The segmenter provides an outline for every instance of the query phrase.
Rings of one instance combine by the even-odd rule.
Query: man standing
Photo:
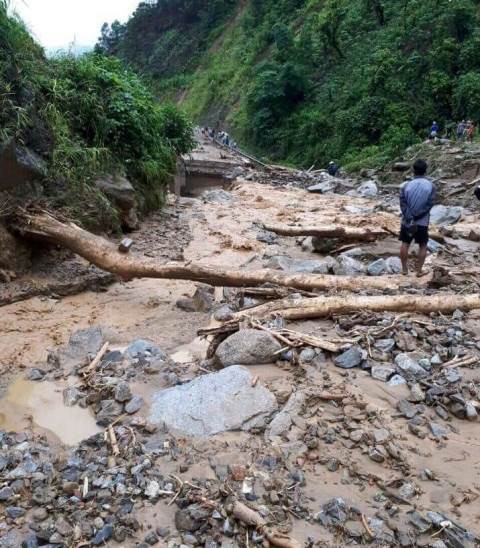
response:
[[[427,246],[429,238],[428,229],[430,218],[430,211],[434,205],[435,195],[435,188],[432,182],[425,177],[427,170],[427,163],[423,160],[419,159],[413,164],[414,179],[404,184],[400,193],[400,203],[402,214],[402,222],[400,236],[401,246],[400,257],[402,264],[403,275],[408,275],[408,254],[410,245],[414,239],[419,246],[416,269],[417,277],[424,276],[423,267],[427,252]]]

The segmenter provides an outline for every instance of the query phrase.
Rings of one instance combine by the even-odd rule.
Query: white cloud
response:
[[[91,46],[95,44],[100,34],[101,25],[105,22],[113,22],[116,18],[122,22],[126,21],[136,8],[141,0],[10,0],[10,6],[21,16],[36,39],[46,48],[65,48],[74,41],[77,45]]]

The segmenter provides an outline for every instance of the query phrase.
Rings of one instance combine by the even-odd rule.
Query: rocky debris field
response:
[[[36,299],[3,307],[3,332],[22,321],[18,334],[9,330],[8,345],[0,346],[0,360],[23,364],[22,380],[15,379],[19,368],[7,367],[4,381],[11,381],[0,404],[0,546],[148,546],[226,548],[259,546],[316,547],[371,545],[381,546],[472,547],[480,545],[478,418],[480,410],[479,339],[480,313],[457,310],[450,315],[362,311],[319,319],[288,321],[279,316],[256,317],[255,306],[288,296],[292,299],[314,295],[273,286],[236,289],[158,280],[139,280],[112,286],[100,294],[84,294],[81,301],[65,299],[39,317],[59,320],[44,327],[37,314],[44,301]],[[163,219],[173,232],[179,222],[187,225],[170,249],[168,257],[239,269],[270,268],[289,273],[386,277],[386,289],[365,289],[369,295],[478,293],[478,244],[474,234],[478,218],[474,204],[449,203],[438,211],[437,240],[432,239],[428,266],[448,270],[447,279],[399,277],[395,234],[376,242],[317,241],[311,237],[283,237],[264,228],[266,224],[308,225],[341,222],[350,226],[398,224],[398,208],[393,190],[383,189],[379,173],[352,183],[342,179],[335,193],[306,192],[307,187],[325,183],[327,175],[312,173],[296,186],[294,172],[271,167],[271,174],[252,170],[252,180],[239,174],[229,189],[210,189],[199,199],[183,198],[136,234],[133,253],[162,258],[167,254]],[[25,406],[31,391],[43,397],[41,406]],[[38,413],[42,407],[54,409],[50,415]],[[66,434],[79,434],[74,443]]]

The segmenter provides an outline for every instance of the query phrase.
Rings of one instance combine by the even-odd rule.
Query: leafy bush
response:
[[[117,224],[116,213],[93,185],[95,178],[107,172],[118,172],[129,177],[140,193],[141,203],[145,210],[161,205],[165,190],[165,185],[175,171],[177,155],[187,152],[194,144],[192,127],[185,115],[171,105],[161,105],[135,74],[127,70],[119,60],[98,54],[91,54],[78,58],[66,56],[47,61],[42,50],[31,38],[21,22],[8,14],[6,2],[0,0],[0,145],[12,138],[25,144],[44,156],[48,164],[47,198],[52,206],[68,208],[70,214],[85,224],[113,229]]]

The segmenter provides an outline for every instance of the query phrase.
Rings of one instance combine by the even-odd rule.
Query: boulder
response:
[[[136,212],[136,193],[135,189],[130,181],[124,177],[117,175],[107,175],[95,181],[96,186],[119,210],[121,214],[121,222],[126,229],[131,230],[138,228],[138,218]]]
[[[208,436],[227,431],[238,430],[248,431],[253,428],[265,427],[267,419],[277,410],[277,403],[273,394],[259,383],[252,387],[253,376],[246,368],[236,365],[215,373],[204,375],[188,383],[157,392],[152,397],[149,421],[154,424],[164,424],[169,428],[190,436]]]
[[[378,188],[376,183],[372,180],[368,181],[367,181],[362,184],[356,189],[357,195],[364,198],[368,198],[377,196],[378,192]]]
[[[395,256],[393,256],[386,259],[386,263],[387,271],[388,274],[397,274],[401,273],[402,269],[402,266],[400,258]]]
[[[361,276],[366,274],[366,268],[364,264],[357,260],[347,255],[342,254],[339,258],[338,264],[333,270],[336,275],[357,276]]]
[[[276,354],[282,347],[280,343],[269,333],[254,329],[242,329],[230,336],[219,345],[216,351],[216,362],[223,367],[227,367],[233,365],[252,365],[269,363],[275,360]]]
[[[29,149],[18,145],[11,140],[7,145],[0,149],[0,190],[4,191],[13,189],[31,182],[38,181],[44,177],[46,170],[45,163],[41,157]]]
[[[295,273],[327,274],[332,272],[334,268],[338,266],[337,261],[331,257],[320,260],[298,260],[292,259],[286,256],[274,256],[267,263],[267,268],[278,269],[282,270],[286,272]],[[315,249],[314,240],[312,237],[312,244]]]
[[[441,226],[449,225],[454,224],[459,221],[464,211],[462,207],[456,206],[447,206],[440,204],[434,206],[431,211],[430,215],[430,219],[433,224]]]
[[[387,264],[385,260],[383,259],[378,259],[369,264],[367,268],[367,273],[371,276],[378,276],[386,274],[387,270]]]
[[[365,358],[364,353],[361,347],[357,346],[352,346],[352,347],[337,357],[335,358],[334,362],[336,366],[341,368],[348,369],[356,367],[360,365]]]
[[[327,180],[322,182],[311,186],[307,188],[308,192],[313,193],[325,194],[326,193],[335,192],[338,184],[338,180],[334,178]]]
[[[31,252],[29,247],[23,242],[11,234],[4,225],[0,223],[0,269],[4,269],[9,271],[20,272],[27,270],[30,266]]]

